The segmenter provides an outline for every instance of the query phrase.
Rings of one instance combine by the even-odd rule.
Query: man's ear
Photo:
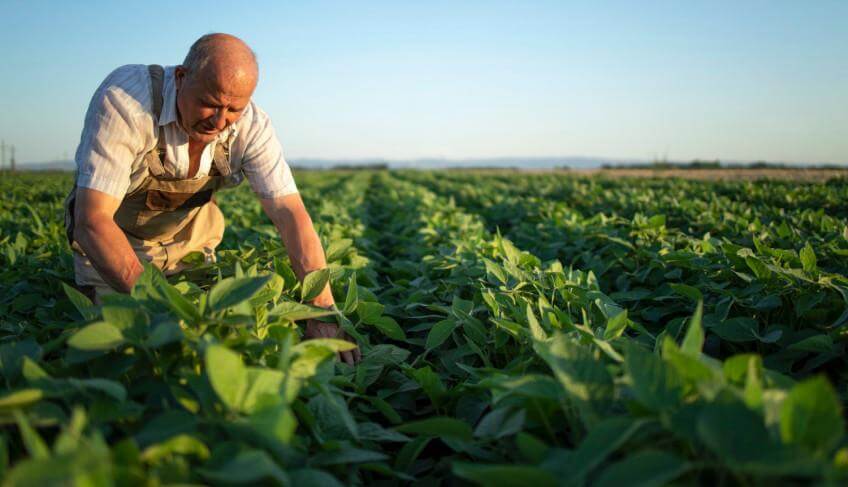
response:
[[[181,88],[183,82],[185,78],[187,73],[187,69],[181,65],[175,67],[174,73],[175,85],[177,89]]]

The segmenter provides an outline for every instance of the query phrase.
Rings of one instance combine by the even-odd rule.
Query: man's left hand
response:
[[[340,339],[354,343],[356,342],[336,324],[314,320],[308,320],[304,332],[305,339],[326,338]],[[355,349],[337,353],[339,359],[352,366],[361,360],[361,350],[357,347]]]

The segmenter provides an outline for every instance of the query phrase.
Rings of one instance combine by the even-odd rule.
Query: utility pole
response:
[[[15,173],[15,146],[11,144],[11,153],[10,164],[11,172]]]
[[[2,172],[5,166],[5,148],[6,148],[4,139],[0,142],[0,172]]]

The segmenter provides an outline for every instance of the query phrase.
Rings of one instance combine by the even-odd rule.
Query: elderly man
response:
[[[193,43],[183,65],[170,67],[138,65],[123,65],[108,75],[91,99],[75,159],[78,167],[75,187],[66,201],[66,227],[74,255],[76,284],[98,301],[109,292],[129,292],[142,271],[140,259],[146,259],[168,274],[181,270],[180,260],[192,251],[203,252],[208,261],[214,260],[214,248],[220,243],[224,229],[224,219],[212,196],[217,189],[238,185],[245,176],[260,199],[262,207],[277,228],[299,278],[326,265],[323,249],[302,201],[268,116],[251,99],[258,80],[258,66],[252,50],[240,39],[227,34],[209,34]],[[305,333],[308,338],[343,336],[336,325],[308,320]],[[330,308],[334,302],[329,284],[312,304]],[[359,349],[341,355],[348,364],[359,360]]]

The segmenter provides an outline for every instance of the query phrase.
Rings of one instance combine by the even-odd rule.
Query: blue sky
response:
[[[253,47],[260,60],[260,82],[253,99],[271,115],[288,158],[380,158],[538,156],[584,156],[647,159],[665,156],[671,159],[769,160],[848,163],[848,1],[570,2],[203,2],[35,2],[5,1],[0,5],[0,56],[4,67],[0,80],[0,137],[16,145],[20,161],[60,159],[75,152],[88,99],[102,79],[118,65],[133,63],[179,64],[193,40],[206,33],[220,31],[239,35]]]

